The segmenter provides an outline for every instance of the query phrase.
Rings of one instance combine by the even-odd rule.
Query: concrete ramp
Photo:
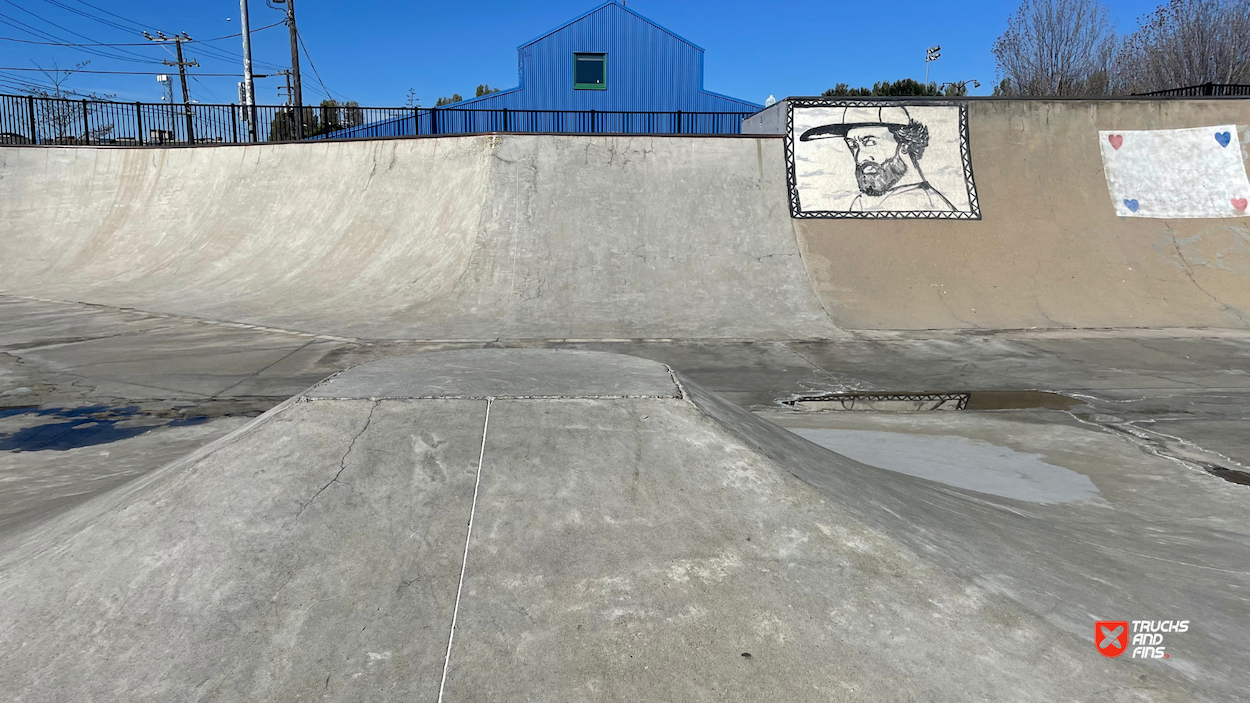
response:
[[[797,700],[1217,701],[1234,699],[1249,683],[1241,658],[1249,629],[1240,595],[1249,585],[1244,534],[1186,528],[1184,505],[1126,512],[1115,495],[1097,502],[1039,506],[957,489],[855,463],[733,407],[655,362],[598,352],[479,349],[376,361],[335,376],[206,449],[60,518],[0,561],[0,679],[6,701]],[[1188,639],[1170,664],[1100,657],[1093,643],[1095,619],[1191,619],[1204,635]]]
[[[1244,123],[1229,148],[1247,155],[1246,99],[1170,100],[969,100],[970,149],[982,220],[797,220],[789,218],[783,147],[780,138],[506,135],[172,149],[0,147],[0,292],[123,307],[350,337],[433,340],[552,339],[819,339],[845,336],[841,329],[1248,327],[1250,317],[1250,230],[1244,217],[1183,220],[1117,217],[1102,170],[1099,130],[1154,130]]]
[[[186,149],[0,148],[0,291],[352,337],[398,339],[830,338],[843,334],[828,320],[807,278],[789,219],[779,140],[639,137],[563,137],[510,135]]]

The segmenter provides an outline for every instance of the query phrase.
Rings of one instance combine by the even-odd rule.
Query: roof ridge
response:
[[[578,22],[595,13],[612,6],[627,13],[701,52],[706,52],[702,47],[620,3],[615,0],[608,1],[542,34],[537,37],[518,46],[517,50],[519,51],[557,32]]]

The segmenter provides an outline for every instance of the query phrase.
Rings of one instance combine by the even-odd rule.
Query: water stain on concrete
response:
[[[865,464],[896,472],[919,477],[956,487],[1013,499],[1037,503],[1062,503],[1100,499],[1100,492],[1089,476],[1043,461],[1041,455],[1021,452],[982,440],[956,436],[937,436],[881,431],[803,428],[786,428],[792,432],[821,446]]]

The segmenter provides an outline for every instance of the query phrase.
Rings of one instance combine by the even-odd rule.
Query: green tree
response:
[[[435,107],[439,107],[450,104],[460,102],[464,98],[457,93],[453,93],[452,97],[441,97],[435,102]]]
[[[364,124],[364,116],[363,111],[357,101],[347,101],[343,103],[344,127],[355,127]]]
[[[895,81],[882,81],[875,83],[871,89],[865,87],[851,88],[845,83],[839,83],[832,89],[826,90],[822,95],[828,97],[842,97],[923,96],[939,96],[944,95],[935,82],[924,84],[910,78],[906,78]]]
[[[289,107],[277,111],[271,121],[268,140],[272,142],[285,141],[294,141],[299,138],[296,123],[297,112]],[[301,111],[303,118],[303,133],[305,138],[323,133],[317,114],[317,108],[305,107]]]
[[[480,84],[476,89],[475,97],[480,97],[484,95],[488,95],[493,93],[500,92],[500,89],[492,88],[487,84]]]
[[[315,134],[321,134],[342,129],[344,125],[343,113],[340,104],[332,98],[328,98],[321,101],[319,106],[320,118],[320,126]]]
[[[833,88],[825,91],[821,96],[830,97],[863,96],[869,96],[872,94],[871,89],[865,88],[850,88],[847,83],[839,83]]]

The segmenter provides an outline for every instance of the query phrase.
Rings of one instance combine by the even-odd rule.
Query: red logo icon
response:
[[[1125,621],[1097,621],[1095,625],[1095,642],[1099,653],[1107,657],[1117,657],[1123,653],[1128,646],[1129,638],[1129,623]]]
[[[1109,143],[1112,145],[1114,149],[1118,151],[1121,147],[1123,142],[1123,135],[1109,135],[1108,138]]]

